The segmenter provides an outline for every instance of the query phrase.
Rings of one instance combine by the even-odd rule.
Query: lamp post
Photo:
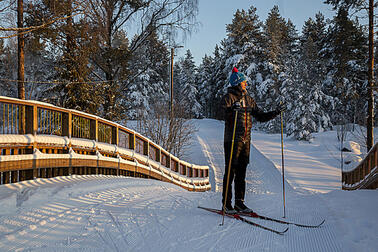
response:
[[[170,86],[170,108],[171,120],[173,117],[173,70],[174,54],[174,49],[177,48],[183,48],[183,46],[174,46],[172,47],[171,48],[171,68],[170,75],[171,79]]]

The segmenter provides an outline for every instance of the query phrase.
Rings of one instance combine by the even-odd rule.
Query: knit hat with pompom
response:
[[[239,84],[247,79],[245,75],[242,73],[238,72],[238,70],[235,66],[232,71],[232,73],[230,77],[229,82],[231,86],[235,86],[239,85]]]

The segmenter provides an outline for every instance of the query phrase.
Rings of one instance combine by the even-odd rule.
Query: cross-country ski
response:
[[[287,228],[281,231],[273,229],[263,225],[253,222],[242,217],[241,216],[241,215],[237,213],[235,214],[230,214],[224,213],[222,212],[224,211],[220,210],[209,208],[198,206],[198,208],[214,213],[221,215],[224,215],[228,217],[236,219],[256,227],[281,235],[287,232],[289,228]]]
[[[317,228],[324,224],[325,220],[323,220],[318,224],[313,225],[307,224],[302,224],[283,220],[269,217],[258,214],[254,212],[248,213],[240,212],[235,213],[240,216],[242,216],[260,219],[264,220],[271,221],[283,224],[294,225],[299,227],[312,228]],[[199,208],[209,211],[218,213],[222,214],[222,210],[211,208],[203,207],[199,206]]]

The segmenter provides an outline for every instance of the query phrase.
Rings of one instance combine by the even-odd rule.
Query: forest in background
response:
[[[184,57],[175,60],[173,75],[176,116],[182,118],[220,118],[219,103],[227,88],[229,75],[234,66],[248,76],[248,90],[263,110],[273,110],[281,101],[286,103],[285,120],[285,133],[301,140],[311,140],[311,133],[330,129],[335,125],[356,124],[362,126],[366,125],[368,86],[368,28],[354,17],[350,8],[340,5],[334,17],[328,20],[320,13],[308,18],[301,28],[295,27],[291,21],[282,17],[277,6],[272,8],[266,20],[260,20],[253,6],[246,10],[242,9],[235,12],[231,23],[226,26],[227,35],[197,66],[189,49]],[[60,106],[90,113],[118,122],[156,116],[169,111],[171,55],[170,50],[177,43],[175,39],[180,32],[186,34],[196,27],[197,1],[183,0],[144,1],[140,0],[91,0],[85,1],[73,0],[57,1],[37,0],[24,4],[24,26],[29,27],[43,27],[25,33],[25,98],[48,102]],[[17,97],[17,39],[4,37],[0,41],[0,95]],[[13,5],[5,6],[1,10],[2,19],[15,23],[16,12]],[[279,132],[280,120],[274,120],[257,127],[268,132]],[[42,26],[50,20],[51,24]]]

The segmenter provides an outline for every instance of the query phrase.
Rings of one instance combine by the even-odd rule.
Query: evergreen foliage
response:
[[[185,57],[179,61],[176,65],[175,76],[176,74],[176,82],[174,82],[175,88],[175,103],[179,103],[184,110],[186,114],[178,115],[187,118],[198,118],[202,117],[201,105],[198,101],[198,91],[197,70],[190,50],[187,50]]]
[[[5,96],[16,97],[17,95],[17,87],[14,82],[9,81],[15,79],[17,75],[17,64],[16,57],[17,53],[14,49],[12,50],[13,47],[5,45],[3,40],[0,40],[0,78],[2,79],[0,82],[0,94],[1,96]]]
[[[309,140],[312,138],[311,133],[322,131],[331,127],[331,122],[329,114],[329,108],[334,108],[334,102],[333,97],[326,95],[323,91],[323,83],[326,77],[326,71],[324,61],[320,54],[323,49],[325,24],[323,16],[320,13],[316,15],[316,22],[311,17],[305,22],[300,39],[299,49],[297,57],[292,57],[291,61],[287,62],[285,69],[285,79],[281,88],[282,95],[286,100],[288,107],[286,114],[287,119],[286,134],[295,136],[296,139]]]
[[[123,83],[123,93],[128,94],[122,101],[122,105],[125,109],[126,117],[132,119],[136,119],[140,117],[146,117],[153,109],[155,104],[167,104],[169,99],[169,78],[168,74],[169,60],[169,53],[167,49],[164,45],[158,38],[156,34],[153,34],[146,42],[145,44],[138,49],[136,54],[131,58],[130,63],[134,68],[130,71],[130,81]]]
[[[205,117],[221,119],[219,107],[221,99],[227,90],[231,68],[236,67],[248,77],[248,91],[262,110],[273,110],[281,100],[287,104],[285,115],[286,133],[298,139],[310,140],[313,133],[331,128],[335,124],[354,123],[364,125],[367,107],[367,71],[368,51],[367,30],[356,20],[352,20],[348,11],[364,7],[365,1],[325,0],[338,11],[333,20],[326,20],[320,12],[305,22],[299,34],[291,21],[282,17],[277,6],[273,7],[265,20],[261,21],[253,5],[248,10],[239,9],[234,13],[232,21],[226,27],[226,37],[222,39],[211,54],[206,55],[197,67],[189,49],[183,58],[175,59],[173,75],[174,79],[174,100],[182,119]],[[101,0],[80,1],[76,0],[53,1],[37,0],[25,6],[25,23],[29,26],[37,26],[55,18],[74,16],[55,22],[47,27],[33,31],[26,37],[25,56],[26,99],[46,100],[58,105],[96,114],[111,120],[147,118],[163,110],[168,111],[170,87],[170,59],[169,46],[178,29],[189,31],[194,24],[198,1],[186,0],[145,1]],[[15,80],[17,75],[16,48],[14,41],[0,42],[0,95],[15,96],[17,92],[15,83],[7,80]],[[256,126],[269,132],[279,132],[280,120],[273,120]],[[87,8],[85,13],[78,14],[84,2]],[[42,81],[57,81],[57,84],[37,84]]]
[[[366,100],[360,98],[366,97],[367,89],[367,57],[368,53],[367,48],[367,37],[362,27],[355,21],[349,20],[348,13],[345,9],[339,9],[338,14],[333,19],[327,35],[327,41],[324,52],[328,61],[327,66],[328,72],[328,76],[327,80],[324,84],[324,88],[329,94],[337,99],[335,110],[330,113],[333,123],[343,124],[349,122],[362,123],[366,114],[356,110],[359,108],[364,108]],[[358,113],[360,116],[356,117]]]
[[[310,18],[305,22],[300,36],[291,21],[283,18],[280,14],[277,6],[273,7],[264,23],[260,22],[255,9],[252,5],[249,10],[237,10],[231,23],[226,27],[227,35],[215,49],[213,56],[204,57],[198,71],[200,90],[201,104],[205,115],[218,119],[217,114],[209,113],[209,108],[219,106],[219,100],[225,92],[228,85],[228,78],[234,66],[249,77],[247,89],[263,110],[272,110],[281,100],[287,104],[287,109],[285,113],[286,133],[298,139],[308,140],[312,139],[312,133],[329,129],[336,124],[343,123],[356,123],[363,124],[365,113],[360,113],[357,108],[366,108],[366,99],[367,71],[366,67],[367,57],[367,37],[366,32],[357,21],[352,21],[345,8],[339,8],[338,13],[331,22],[326,21],[323,15],[319,12],[314,18]],[[262,129],[271,132],[278,132],[280,125],[278,119],[257,126]],[[212,81],[211,88],[206,86]]]

